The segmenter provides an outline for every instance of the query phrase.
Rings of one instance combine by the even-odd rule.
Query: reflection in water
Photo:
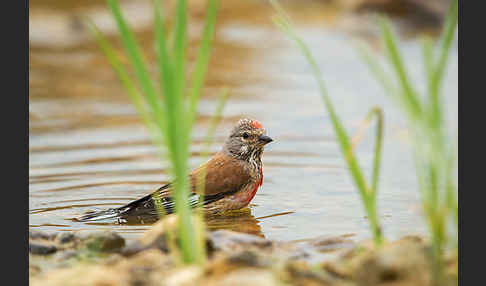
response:
[[[244,208],[244,209],[222,215],[207,216],[206,221],[208,229],[212,230],[219,229],[223,229],[247,233],[256,235],[264,237],[258,220],[251,214],[251,210],[248,208]]]
[[[262,217],[257,219],[251,214],[251,210],[249,208],[245,208],[237,211],[228,212],[224,214],[216,215],[206,215],[205,218],[206,225],[209,230],[223,229],[247,233],[264,237],[264,236],[259,225],[260,220],[269,217],[283,215],[293,213],[289,212]],[[145,227],[154,223],[158,220],[156,217],[145,217],[141,219],[132,216],[126,218],[121,221],[118,219],[112,219],[103,221],[89,222],[82,222],[87,225],[98,226],[121,225],[132,226],[145,226]],[[72,222],[79,222],[76,218],[72,218]]]

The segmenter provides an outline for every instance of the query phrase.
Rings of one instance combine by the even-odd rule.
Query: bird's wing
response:
[[[197,192],[197,178],[206,169],[205,194],[201,204],[205,205],[218,200],[222,198],[226,195],[238,191],[251,180],[249,172],[245,168],[242,162],[238,160],[221,153],[216,153],[208,162],[191,172],[190,177],[192,185],[192,191],[189,196],[189,202],[191,207],[195,207],[201,197]],[[118,214],[125,217],[132,216],[154,216],[158,214],[157,208],[162,206],[166,214],[175,212],[175,203],[172,197],[172,184],[168,183],[154,192],[117,209]]]
[[[120,214],[124,215],[157,214],[156,205],[155,207],[154,200],[160,203],[158,205],[164,208],[166,213],[172,213],[175,206],[173,201],[171,197],[171,184],[169,183],[164,185],[154,192],[141,198],[134,201],[122,207],[118,208]]]
[[[172,196],[172,184],[168,183],[154,192],[117,209],[117,213],[123,217],[150,216],[158,216],[159,212],[158,208],[163,208],[163,212],[167,214],[175,212],[175,202]],[[223,198],[227,193],[231,193],[239,190],[242,184],[238,183],[233,179],[233,183],[231,184],[224,178],[219,180],[215,180],[217,176],[208,174],[206,183],[207,186],[205,194],[206,194],[202,199],[201,203],[205,205]],[[191,207],[195,207],[198,204],[201,197],[196,191],[196,187],[193,185],[193,189],[189,196],[189,203]],[[216,161],[209,160],[210,166],[222,166],[227,164],[220,164],[220,159]],[[190,176],[195,184],[195,176],[199,173],[193,172]],[[228,176],[227,171],[221,174],[223,176]],[[221,170],[217,169],[219,173]]]
[[[222,153],[217,153],[207,162],[192,172],[190,176],[192,181],[193,191],[196,194],[198,178],[202,176],[202,172],[206,172],[204,193],[206,198],[210,198],[212,196],[218,196],[225,193],[232,193],[239,190],[250,181],[251,177],[249,171],[244,166],[243,162]]]

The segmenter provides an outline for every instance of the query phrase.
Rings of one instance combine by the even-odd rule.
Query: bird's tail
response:
[[[84,215],[76,219],[78,221],[95,221],[107,219],[115,218],[119,216],[120,212],[118,209],[111,208],[106,210],[100,211],[95,211],[87,213]]]

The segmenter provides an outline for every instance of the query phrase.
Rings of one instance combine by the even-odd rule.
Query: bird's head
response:
[[[232,130],[230,135],[225,142],[223,150],[231,155],[243,160],[248,160],[257,158],[260,159],[265,145],[273,141],[273,139],[266,135],[266,131],[258,121],[244,118],[240,120]]]

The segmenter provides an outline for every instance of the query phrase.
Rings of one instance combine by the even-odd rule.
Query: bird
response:
[[[206,162],[188,174],[191,185],[189,200],[192,209],[200,202],[204,212],[210,214],[216,214],[228,211],[241,209],[247,206],[263,183],[263,172],[262,157],[265,146],[274,140],[266,134],[268,133],[259,121],[253,119],[243,118],[234,126],[224,143],[221,150],[217,152]],[[118,208],[112,208],[102,211],[89,212],[75,220],[85,222],[103,220],[113,218],[122,223],[134,221],[142,222],[146,221],[157,220],[159,216],[160,205],[167,215],[175,212],[175,203],[172,196],[173,183],[167,183],[152,193]],[[196,189],[196,184],[203,176],[205,171],[204,192],[201,198]]]

